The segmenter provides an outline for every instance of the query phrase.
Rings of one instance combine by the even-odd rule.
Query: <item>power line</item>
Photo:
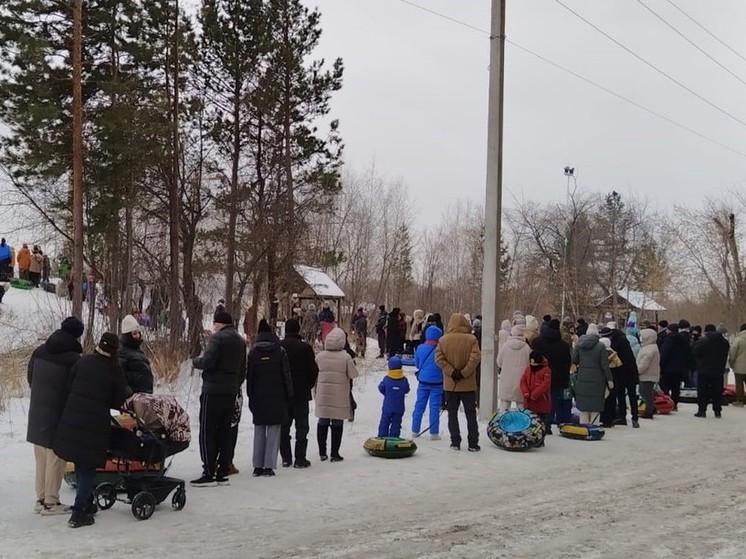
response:
[[[635,0],[643,7],[659,20],[705,56],[737,80],[744,85],[746,85],[746,81],[732,71],[689,38],[677,28],[649,6],[642,0]]]
[[[678,122],[664,115],[587,78],[580,74],[533,51],[505,37],[505,41],[520,50],[531,55],[547,64],[568,74],[598,89],[640,109],[668,123],[727,150],[733,153],[746,158],[746,152],[741,151]],[[408,0],[398,0],[401,2],[430,14],[450,21],[491,37],[488,31],[419,5]]]
[[[713,32],[707,28],[696,19],[677,5],[673,0],[665,0],[670,4],[677,10],[690,20],[696,25],[708,34],[733,53],[745,62],[746,62],[746,58],[740,53],[721,39]]]
[[[651,62],[644,58],[616,39],[604,31],[596,25],[568,6],[560,0],[553,0],[558,4],[594,29],[599,33],[646,65],[694,96],[733,120],[746,127],[746,122],[707,99],[661,69]]]

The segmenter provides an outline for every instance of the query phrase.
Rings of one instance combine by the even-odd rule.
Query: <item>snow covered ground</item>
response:
[[[599,443],[549,437],[545,448],[525,453],[510,453],[497,449],[482,432],[480,453],[449,451],[447,437],[440,441],[418,440],[419,450],[411,459],[388,461],[367,456],[361,444],[376,431],[381,400],[376,388],[383,373],[383,361],[370,358],[360,364],[361,376],[354,388],[359,407],[355,423],[346,423],[341,463],[318,462],[313,426],[308,456],[314,464],[308,470],[279,469],[276,478],[251,478],[252,425],[248,409],[243,418],[235,463],[242,473],[231,478],[231,487],[187,488],[187,508],[176,513],[164,502],[149,521],[137,522],[123,503],[97,515],[95,526],[73,530],[66,527],[67,516],[43,517],[33,514],[33,460],[31,446],[25,442],[27,399],[13,399],[0,421],[0,558],[65,558],[118,556],[244,558],[309,558],[340,559],[370,557],[401,558],[625,558],[629,557],[741,559],[743,552],[746,483],[744,460],[746,409],[725,408],[722,420],[693,418],[693,405],[682,405],[678,414],[643,422],[641,428],[615,427]],[[200,379],[185,374],[172,389],[189,412],[195,437]],[[187,480],[198,476],[201,467],[196,443],[175,457],[170,474]],[[62,501],[73,502],[73,489],[63,485]],[[406,402],[410,415],[414,396],[412,392]]]

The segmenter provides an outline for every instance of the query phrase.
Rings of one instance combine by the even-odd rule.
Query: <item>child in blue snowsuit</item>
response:
[[[410,389],[408,381],[404,376],[401,359],[397,356],[392,356],[388,362],[388,373],[380,383],[378,389],[384,396],[381,419],[379,424],[378,437],[400,437],[402,419],[405,409],[405,397]]]
[[[443,374],[441,368],[435,363],[435,351],[439,340],[442,335],[442,330],[436,326],[429,326],[425,332],[425,343],[418,346],[415,353],[415,365],[418,371],[417,375],[418,381],[417,396],[412,419],[412,429],[415,436],[421,431],[421,423],[426,407],[429,401],[429,421],[431,440],[439,440],[439,419],[443,393]]]

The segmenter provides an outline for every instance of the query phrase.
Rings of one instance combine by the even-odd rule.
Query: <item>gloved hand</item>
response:
[[[461,371],[457,369],[454,369],[454,370],[451,375],[451,376],[454,381],[458,381],[464,378],[464,377]]]

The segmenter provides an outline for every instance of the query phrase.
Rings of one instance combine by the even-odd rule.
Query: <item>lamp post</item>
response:
[[[562,282],[561,309],[561,319],[564,320],[566,308],[567,277],[568,257],[568,242],[569,228],[566,220],[563,244]],[[566,203],[570,197],[570,180],[574,178],[575,169],[565,165],[564,174],[567,178],[566,195]]]

